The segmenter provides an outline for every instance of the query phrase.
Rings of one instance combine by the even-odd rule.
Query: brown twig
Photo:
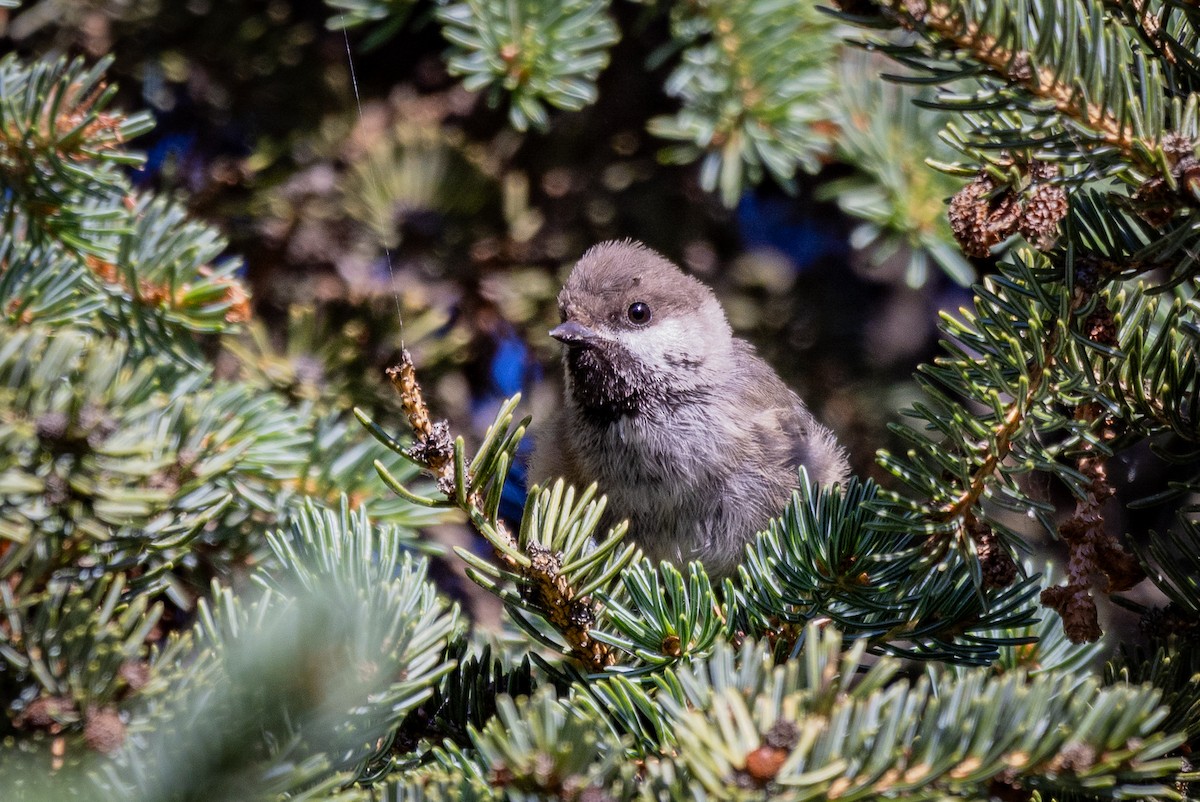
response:
[[[1047,358],[1044,364],[1030,366],[1028,388],[1023,398],[1014,401],[995,431],[995,448],[988,441],[982,444],[983,459],[958,497],[945,505],[936,513],[939,519],[945,521],[957,521],[956,538],[963,543],[970,539],[980,542],[979,533],[988,528],[976,516],[974,510],[997,470],[1011,451],[1013,437],[1018,433],[1038,395],[1054,361],[1054,355],[1058,341],[1058,329],[1051,333],[1045,347]]]
[[[1027,366],[1029,381],[1027,390],[1021,399],[1015,399],[995,430],[994,449],[990,441],[981,445],[982,460],[961,493],[938,511],[938,519],[945,521],[958,521],[957,536],[962,542],[969,537],[980,543],[979,533],[987,528],[975,514],[974,509],[982,497],[994,475],[1011,451],[1013,438],[1018,434],[1054,366],[1061,332],[1056,327],[1047,338],[1042,351],[1047,355],[1045,362]],[[1103,266],[1081,263],[1077,268],[1077,281],[1069,306],[1068,316],[1085,306],[1094,294],[1101,280],[1108,275]],[[1087,324],[1090,334],[1095,328],[1091,316]]]
[[[440,491],[449,499],[457,502],[484,536],[480,523],[484,521],[509,551],[496,547],[495,556],[505,569],[524,578],[522,592],[566,640],[573,656],[589,670],[598,671],[616,663],[616,653],[607,645],[591,638],[590,631],[595,622],[596,606],[589,596],[579,596],[562,571],[561,557],[533,540],[523,548],[504,522],[486,518],[481,488],[461,498],[458,491],[455,462],[455,446],[446,421],[433,422],[418,381],[411,355],[404,349],[399,364],[387,369],[386,374],[400,396],[402,407],[415,436],[415,443],[408,451],[410,458],[422,465],[435,477]],[[513,557],[512,552],[522,552],[528,559],[527,565]],[[468,475],[465,483],[472,484]]]

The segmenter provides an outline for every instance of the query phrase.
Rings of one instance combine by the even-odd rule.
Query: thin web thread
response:
[[[349,71],[360,124],[364,120],[359,87],[353,62],[352,51],[344,16],[340,16],[342,27]],[[404,349],[404,323],[399,293],[395,285],[395,277],[393,261],[389,246],[383,245],[400,331],[400,344]],[[377,188],[383,196],[383,184],[377,172],[378,166],[371,163],[368,158],[367,170],[371,180],[376,184]]]

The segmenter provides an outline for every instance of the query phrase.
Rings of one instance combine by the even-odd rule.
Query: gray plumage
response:
[[[733,336],[720,304],[710,289],[646,246],[629,241],[598,244],[580,258],[558,298],[563,323],[550,333],[564,343],[565,401],[538,434],[529,477],[542,485],[560,476],[580,488],[596,481],[609,500],[604,526],[629,518],[631,536],[652,560],[701,561],[715,577],[731,574],[742,558],[744,544],[785,506],[797,481],[797,467],[803,464],[812,479],[826,486],[846,478],[847,458],[831,432],[816,421],[805,405],[754,352],[751,345]]]

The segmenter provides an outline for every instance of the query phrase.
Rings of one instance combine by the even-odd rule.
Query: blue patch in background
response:
[[[805,211],[802,204],[795,198],[784,196],[765,196],[757,192],[748,192],[742,196],[736,210],[736,220],[742,245],[745,250],[769,248],[784,254],[792,263],[798,272],[803,272],[823,260],[831,258],[845,258],[849,253],[849,244],[840,226]]]
[[[514,329],[506,327],[498,340],[488,367],[487,392],[474,400],[473,409],[475,418],[487,417],[483,424],[490,423],[490,417],[501,402],[519,392],[524,392],[542,380],[543,370],[528,347]],[[527,464],[533,448],[532,439],[526,436],[520,444],[501,497],[500,516],[515,523],[521,520],[527,493]]]

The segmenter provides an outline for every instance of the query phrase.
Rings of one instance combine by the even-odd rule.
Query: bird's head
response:
[[[558,298],[562,323],[549,333],[565,345],[566,376],[574,399],[585,412],[601,418],[614,418],[643,411],[648,404],[667,403],[700,393],[719,376],[733,349],[733,338],[722,308],[711,290],[662,256],[637,242],[606,242],[589,249],[575,266]]]

